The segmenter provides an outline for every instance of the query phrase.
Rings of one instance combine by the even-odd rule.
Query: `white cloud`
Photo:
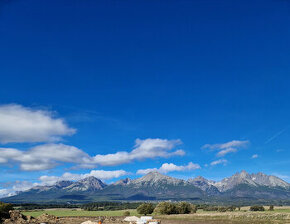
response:
[[[90,156],[82,150],[75,147],[63,144],[57,144],[53,143],[40,145],[25,151],[12,148],[0,148],[0,163],[5,164],[10,164],[10,162],[15,162],[20,164],[20,169],[26,171],[34,171],[51,169],[62,163],[69,163],[76,164],[76,167],[91,169],[97,166],[112,166],[131,162],[136,160],[149,159],[160,157],[166,158],[172,156],[177,156],[184,155],[184,151],[180,150],[172,151],[172,149],[181,143],[180,140],[152,139],[147,139],[143,140],[137,139],[134,149],[131,152],[121,151],[114,154],[97,155],[92,157]]]
[[[14,142],[18,143],[25,142],[48,142],[57,141],[61,140],[61,136],[70,135],[74,134],[76,130],[68,127],[62,119],[53,117],[53,113],[49,111],[43,110],[39,110],[30,108],[15,104],[10,104],[6,105],[0,105],[0,143],[9,143]]]
[[[220,144],[207,144],[202,147],[204,149],[216,150],[220,151],[215,156],[222,157],[228,154],[229,153],[237,152],[239,148],[247,147],[247,146],[249,143],[249,141],[244,141],[234,140],[232,141]]]
[[[7,196],[12,196],[13,194],[12,195],[12,190],[10,189],[0,189],[0,198],[9,197]]]
[[[290,180],[290,176],[288,175],[284,175],[277,173],[273,173],[272,175],[276,176],[283,180],[288,182],[289,184]]]
[[[23,191],[27,190],[35,186],[37,186],[40,184],[36,183],[32,183],[28,181],[15,181],[15,182],[7,184],[9,188],[1,189],[0,190],[0,198],[5,197],[12,196],[16,194],[16,192]]]
[[[157,171],[161,173],[165,173],[165,174],[170,172],[177,171],[181,171],[192,170],[199,169],[201,168],[199,164],[195,164],[191,162],[189,162],[188,165],[183,166],[179,166],[172,163],[163,163],[161,167],[157,169],[158,168],[146,169],[139,169],[137,172],[137,174],[141,174],[143,175],[149,173],[153,171]]]
[[[258,154],[254,154],[254,156],[253,154],[251,158],[254,159],[258,158]]]
[[[26,151],[19,150],[11,148],[0,148],[0,163],[6,163],[15,162],[20,163],[21,170],[30,171],[43,170],[50,169],[58,165],[58,162],[77,163],[85,163],[91,160],[88,154],[79,149],[75,147],[62,144],[43,144],[45,145],[40,145],[32,148]]]
[[[131,152],[122,151],[112,154],[100,155],[96,155],[93,159],[92,163],[101,165],[106,166],[110,166],[122,164],[131,162],[137,160],[150,159],[159,157],[166,158],[172,156],[182,156],[186,153],[182,150],[177,150],[172,152],[171,150],[182,143],[180,140],[154,139],[149,138],[144,140],[137,139],[134,148]]]
[[[218,157],[222,157],[229,153],[237,152],[237,149],[235,148],[226,148],[228,149],[224,149],[218,152],[217,155]]]
[[[221,164],[225,165],[229,162],[225,159],[220,159],[215,161],[214,161],[209,164],[212,166],[213,166]]]

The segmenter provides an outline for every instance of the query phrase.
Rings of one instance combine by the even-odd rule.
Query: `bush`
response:
[[[191,204],[186,202],[182,202],[178,203],[176,207],[177,207],[177,213],[182,214],[189,214],[191,211]]]
[[[128,211],[126,211],[122,214],[125,216],[130,216],[130,212]]]
[[[2,219],[10,218],[9,217],[9,211],[12,210],[13,210],[13,206],[10,204],[5,203],[1,202],[0,203],[0,223]]]
[[[155,209],[156,213],[164,214],[167,215],[173,214],[177,214],[177,206],[175,204],[167,202],[162,202],[160,203],[159,203]]]
[[[205,211],[218,211],[219,207],[215,206],[204,206],[203,209]]]
[[[228,208],[227,206],[227,211],[235,211],[237,207],[235,206],[229,206]]]
[[[199,208],[195,205],[191,204],[191,213],[196,213],[198,209]]]
[[[250,211],[265,211],[265,208],[263,206],[255,205],[250,207]]]
[[[270,205],[269,210],[270,211],[274,211],[274,205]]]
[[[218,207],[218,212],[225,212],[229,209],[227,207]]]
[[[141,204],[137,209],[137,212],[140,214],[145,214],[143,215],[152,214],[154,210],[154,208],[153,204],[149,203],[145,203]]]

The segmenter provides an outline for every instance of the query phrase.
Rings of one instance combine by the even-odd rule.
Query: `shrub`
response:
[[[162,214],[168,215],[172,214],[176,214],[177,212],[177,206],[175,204],[167,202],[163,202],[159,203],[155,209],[156,212]]]
[[[140,214],[145,214],[143,215],[152,214],[154,210],[154,208],[153,204],[149,203],[145,203],[141,204],[137,209],[137,212]]]
[[[250,207],[250,211],[265,211],[265,208],[263,206],[255,205]]]
[[[225,212],[229,209],[227,207],[218,207],[218,212]]]
[[[218,211],[219,207],[215,206],[204,206],[203,209],[205,211]]]
[[[274,211],[274,205],[270,205],[269,210],[270,211]]]
[[[5,203],[1,202],[0,203],[0,223],[2,219],[10,218],[9,217],[9,211],[12,210],[13,210],[13,206],[10,204]]]
[[[122,214],[125,216],[130,216],[130,212],[128,211],[126,211]]]
[[[196,213],[198,209],[199,208],[195,205],[191,204],[191,213]]]
[[[236,206],[229,206],[228,208],[227,206],[227,211],[235,211],[236,210]]]
[[[182,202],[178,203],[176,207],[177,209],[177,213],[182,214],[189,214],[191,211],[191,204],[186,202]]]

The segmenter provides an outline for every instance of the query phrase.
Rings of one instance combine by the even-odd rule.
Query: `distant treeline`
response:
[[[91,202],[93,203],[79,204],[36,204],[32,203],[18,204],[13,204],[13,207],[19,210],[31,210],[40,209],[61,208],[72,208],[72,209],[76,208],[80,208],[84,210],[91,211],[102,211],[119,210],[132,209],[136,209],[143,202],[134,202],[136,203],[130,202]]]
[[[88,211],[105,211],[118,210],[135,209],[140,205],[143,203],[139,202],[133,203],[126,202],[128,203],[120,202],[92,202],[94,203],[90,203],[81,205],[81,208]]]
[[[41,209],[58,208],[79,208],[82,206],[78,204],[40,204],[26,203],[24,204],[13,204],[13,207],[19,210],[30,210]]]
[[[84,210],[91,211],[102,211],[136,209],[142,204],[145,202],[116,202],[104,201],[102,202],[95,202],[83,204],[66,204],[62,203],[41,204],[30,203],[20,204],[13,204],[13,208],[20,210],[31,210],[40,209],[61,208],[72,208],[70,209],[80,208]],[[221,205],[213,204],[201,204],[195,203],[193,204],[196,208],[197,209],[201,209],[205,211],[221,211],[219,212],[228,211],[240,210],[241,206],[245,206],[243,205],[237,204],[227,205],[219,204]],[[157,206],[158,202],[155,202],[151,204],[155,207]],[[264,205],[274,205],[276,206],[276,204],[269,204],[265,203]],[[174,203],[171,204],[178,204],[178,202]],[[278,204],[277,206],[284,206]],[[249,202],[247,205],[251,205]],[[260,203],[256,203],[257,206]]]

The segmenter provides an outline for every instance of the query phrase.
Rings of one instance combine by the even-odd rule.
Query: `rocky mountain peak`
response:
[[[122,179],[114,183],[113,185],[125,185],[130,184],[131,180],[130,178],[124,178],[126,179]]]
[[[169,184],[177,185],[179,184],[186,183],[184,182],[186,181],[175,178],[167,176],[156,171],[153,171],[140,178],[133,180],[132,183],[137,184],[148,185],[152,185]]]
[[[105,187],[107,186],[107,185],[97,178],[93,176],[90,176],[78,181],[67,187],[66,188],[67,190],[72,191],[92,191],[101,190]]]
[[[198,176],[193,179],[190,180],[194,181],[198,181],[207,182],[209,181],[205,178],[201,176]]]
[[[272,187],[276,187],[289,188],[290,186],[290,184],[275,176],[271,175],[267,175],[260,172],[256,174],[252,174],[251,177],[254,182],[260,185]]]
[[[59,181],[55,183],[55,186],[61,188],[69,186],[75,182],[72,181]]]
[[[259,186],[276,187],[289,188],[290,184],[284,181],[277,177],[269,175],[263,174],[265,173],[260,172],[256,174],[250,174],[248,173],[244,170],[240,171],[242,172],[238,172],[232,176],[228,178],[224,178],[222,181],[214,183],[214,187],[215,185],[219,190],[223,192],[233,188],[234,187],[240,184],[245,184],[253,186]]]

